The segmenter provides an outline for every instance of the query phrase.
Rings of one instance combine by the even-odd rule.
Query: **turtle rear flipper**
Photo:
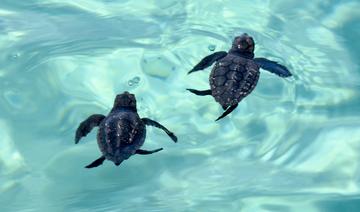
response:
[[[201,96],[211,95],[211,90],[201,90],[189,89],[185,89],[189,91],[190,91],[190,92],[195,94]]]
[[[202,70],[210,66],[215,62],[219,60],[227,55],[227,52],[223,51],[219,51],[221,52],[216,52],[203,58],[193,69],[188,72],[189,75],[190,73]]]
[[[85,167],[86,168],[93,168],[99,166],[104,162],[105,158],[104,156],[103,156],[99,158],[94,161],[90,164]]]
[[[142,118],[142,122],[143,121],[145,125],[153,126],[161,129],[165,131],[170,138],[175,142],[177,142],[177,138],[174,134],[165,127],[159,123],[155,121],[148,118]]]
[[[230,106],[222,115],[215,120],[216,121],[217,121],[223,118],[232,112],[238,105],[239,104],[235,104],[235,105]]]
[[[150,150],[144,150],[140,149],[136,150],[136,154],[145,155],[152,154],[160,151],[164,149],[162,148],[158,148],[160,149]]]
[[[89,116],[85,121],[81,122],[79,126],[76,131],[75,140],[75,144],[77,144],[81,138],[82,137],[86,136],[94,127],[99,126],[101,122],[105,117],[104,115],[99,114],[96,114]]]
[[[258,64],[261,68],[277,75],[281,77],[288,77],[292,76],[292,75],[288,69],[284,66],[274,61],[269,60],[265,58],[255,58],[254,60],[256,64]]]

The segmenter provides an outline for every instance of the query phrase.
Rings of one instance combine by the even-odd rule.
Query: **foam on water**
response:
[[[358,1],[265,1],[233,1],[229,0],[209,1],[141,0],[128,1],[92,0],[65,1],[59,0],[31,0],[24,2],[1,0],[0,5],[0,179],[0,211],[246,211],[359,211],[360,185],[360,119],[359,106],[360,76],[359,59],[360,14]],[[275,60],[287,66],[295,76],[290,79],[282,79],[263,70],[255,91],[240,103],[237,109],[227,118],[219,122],[213,122],[222,112],[221,107],[210,97],[199,97],[186,92],[186,88],[208,89],[209,70],[190,75],[186,74],[201,58],[215,51],[228,50],[233,37],[244,32],[251,34],[256,42],[256,55]],[[106,114],[111,108],[115,95],[126,90],[137,95],[139,115],[159,121],[177,134],[179,142],[174,145],[162,131],[149,128],[144,149],[165,147],[160,153],[147,156],[134,156],[117,168],[110,161],[92,171],[82,168],[99,156],[94,131],[75,146],[73,141],[74,132],[81,121],[91,114],[98,113]]]

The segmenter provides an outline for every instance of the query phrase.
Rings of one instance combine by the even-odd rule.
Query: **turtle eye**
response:
[[[251,39],[249,38],[247,38],[246,41],[248,45],[252,45],[253,43]]]
[[[244,48],[245,50],[248,46],[248,43],[245,41],[241,41],[239,45],[237,46],[240,46]]]

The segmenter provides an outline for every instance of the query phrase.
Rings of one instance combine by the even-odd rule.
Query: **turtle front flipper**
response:
[[[238,105],[239,104],[235,104],[235,105],[230,106],[222,115],[215,120],[216,121],[217,121],[223,118],[232,112]]]
[[[164,149],[162,148],[158,148],[160,149],[150,150],[144,150],[140,149],[136,150],[135,154],[146,155],[155,153],[160,151]]]
[[[254,60],[260,67],[261,68],[277,75],[281,77],[288,77],[292,76],[292,75],[288,69],[284,66],[274,61],[269,60],[265,58],[255,58]]]
[[[177,138],[174,134],[165,127],[159,123],[148,118],[142,118],[142,122],[143,121],[145,125],[153,126],[161,129],[165,131],[170,138],[176,143],[177,142]]]
[[[201,90],[189,89],[185,89],[189,91],[190,91],[190,92],[200,96],[211,95],[211,90]]]
[[[227,52],[223,51],[219,51],[221,52],[216,52],[203,58],[193,69],[188,72],[189,75],[190,73],[202,70],[210,66],[215,62],[219,60],[227,55]]]
[[[104,162],[105,158],[104,156],[103,156],[99,158],[94,161],[90,164],[85,167],[86,168],[93,168],[99,166]]]
[[[99,114],[95,114],[90,116],[85,120],[86,121],[81,122],[79,126],[76,131],[75,140],[75,144],[77,144],[81,138],[82,137],[86,136],[94,127],[98,126],[105,117],[104,115]]]

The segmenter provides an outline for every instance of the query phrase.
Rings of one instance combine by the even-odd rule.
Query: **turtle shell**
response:
[[[212,95],[215,99],[224,109],[230,106],[238,103],[245,97],[252,92],[256,85],[258,81],[260,72],[259,71],[259,67],[253,60],[244,58],[236,55],[228,54],[214,65],[209,78]]]
[[[101,124],[98,133],[97,137],[98,145],[105,158],[112,161],[117,162],[127,159],[138,149],[142,146],[145,140],[146,134],[146,129],[144,124],[136,112],[123,111],[119,112],[118,111],[114,111],[109,114]]]

